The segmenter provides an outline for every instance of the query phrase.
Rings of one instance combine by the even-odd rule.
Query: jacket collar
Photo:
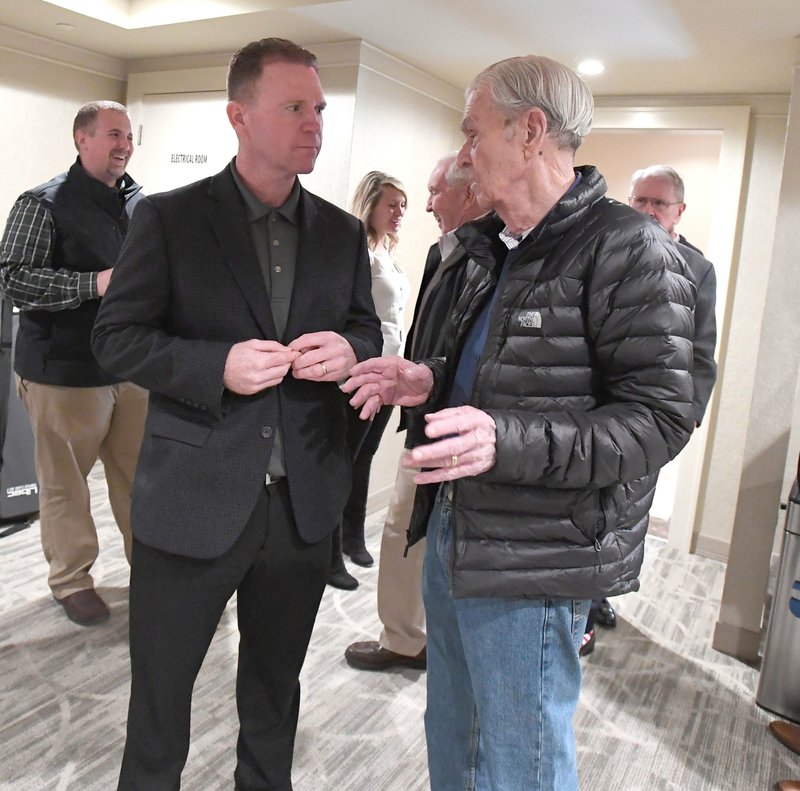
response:
[[[535,246],[539,255],[545,254],[552,249],[569,229],[582,220],[591,209],[606,193],[606,184],[604,178],[594,166],[588,165],[574,168],[581,176],[580,180],[567,191],[545,217],[520,244],[520,248]],[[503,220],[493,214],[463,226],[455,233],[473,258],[477,261],[488,256],[497,260],[504,260],[508,250],[499,239],[499,234],[504,226]]]
[[[99,180],[90,175],[82,165],[79,156],[70,168],[67,174],[67,179],[76,185],[106,211],[116,217],[123,213],[125,207],[138,192],[142,189],[130,176],[126,171],[118,181],[116,187],[110,187]]]

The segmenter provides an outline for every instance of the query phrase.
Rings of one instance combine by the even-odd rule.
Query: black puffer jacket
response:
[[[491,414],[497,425],[497,463],[487,473],[455,482],[452,590],[455,597],[483,596],[593,598],[637,590],[648,514],[658,470],[684,447],[693,429],[691,367],[695,286],[682,259],[661,229],[627,206],[605,198],[605,181],[594,167],[583,167],[579,181],[509,258],[507,281],[491,312],[487,339],[469,403]],[[496,218],[463,227],[457,234],[471,255],[464,291],[452,316],[446,359],[430,360],[437,384],[425,412],[445,407],[464,336],[494,289],[503,253],[496,236],[502,225]],[[412,543],[423,534],[430,507],[430,487],[423,487],[408,536]]]

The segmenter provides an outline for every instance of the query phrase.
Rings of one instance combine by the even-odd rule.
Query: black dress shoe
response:
[[[397,653],[382,647],[378,641],[366,641],[351,644],[345,651],[345,657],[348,664],[356,669],[382,671],[397,667],[407,667],[415,669],[426,669],[427,663],[426,650],[425,646],[415,657]]]
[[[347,590],[355,590],[359,585],[358,580],[347,571],[343,564],[341,566],[331,570],[328,577],[327,584],[338,589]]]
[[[374,559],[364,546],[352,551],[343,550],[347,554],[352,562],[362,567],[368,568],[374,566]]]
[[[607,599],[602,599],[597,611],[595,622],[609,629],[615,628],[617,624],[616,614],[614,609]]]

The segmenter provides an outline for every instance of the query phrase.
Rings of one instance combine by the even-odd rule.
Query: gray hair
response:
[[[434,169],[440,168],[444,168],[444,179],[448,186],[452,186],[456,184],[474,181],[474,174],[470,166],[459,166],[457,160],[459,151],[453,151],[438,160]]]
[[[675,191],[677,200],[682,203],[684,202],[685,187],[682,178],[672,167],[665,165],[654,165],[638,170],[632,175],[631,188],[638,182],[646,178],[656,177],[668,180],[672,185]]]
[[[87,103],[80,107],[75,117],[73,124],[73,140],[77,150],[78,146],[75,136],[78,131],[84,131],[92,135],[96,127],[97,117],[98,113],[103,110],[109,110],[127,115],[128,111],[126,107],[118,102],[107,100],[100,100]]]
[[[507,59],[494,64],[485,69],[473,79],[466,92],[468,97],[480,86],[485,84],[489,89],[492,100],[512,120],[528,110],[535,107],[543,111],[547,121],[549,135],[557,141],[559,147],[575,151],[591,129],[594,104],[591,92],[585,82],[573,71],[557,61],[541,56],[530,55]]]

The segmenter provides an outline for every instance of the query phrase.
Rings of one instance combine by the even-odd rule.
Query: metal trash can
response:
[[[800,489],[797,479],[792,487],[787,509],[779,569],[768,626],[756,699],[756,703],[762,708],[785,719],[800,723]]]

